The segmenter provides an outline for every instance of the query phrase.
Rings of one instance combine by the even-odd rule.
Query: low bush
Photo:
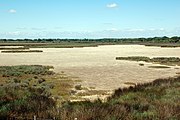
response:
[[[45,113],[46,112],[54,107],[55,107],[55,102],[49,95],[45,89],[39,88],[34,88],[36,87],[31,88],[27,88],[27,86],[22,87],[22,86],[22,84],[16,87],[13,87],[9,85],[6,86],[2,88],[0,88],[0,117],[4,117],[23,116],[27,116],[32,114],[41,117],[47,117]]]
[[[52,98],[51,93],[50,91],[53,85],[51,82],[50,86],[48,82],[47,84],[46,81],[42,76],[43,75],[51,75],[55,73],[53,71],[49,71],[49,69],[54,68],[50,66],[30,65],[32,66],[20,65],[22,66],[0,66],[0,79],[4,79],[6,80],[5,84],[4,82],[0,88],[0,119],[16,119],[16,117],[20,117],[23,119],[30,118],[34,115],[41,118],[47,118],[52,117],[49,115],[53,115],[48,111],[53,111],[56,105],[56,103]],[[35,80],[34,76],[38,76]],[[45,84],[45,86],[44,86],[40,84]]]

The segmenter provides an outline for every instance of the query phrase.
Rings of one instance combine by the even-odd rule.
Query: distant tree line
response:
[[[0,39],[0,42],[39,42],[37,43],[41,42],[43,43],[44,42],[56,42],[54,43],[59,42],[128,42],[132,43],[141,42],[145,42],[160,43],[180,43],[180,37],[176,36],[172,37],[163,36],[165,37],[158,37],[142,38],[110,38],[94,39],[85,39],[87,38],[83,39],[43,39],[45,38],[41,39],[40,38],[38,39]]]

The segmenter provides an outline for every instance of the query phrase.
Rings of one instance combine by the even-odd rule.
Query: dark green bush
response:
[[[51,95],[49,91],[47,91],[43,88],[28,87],[28,85],[24,84],[15,84],[19,87],[14,87],[11,85],[10,84],[0,88],[0,118],[4,116],[8,117],[13,116],[18,116],[32,114],[39,116],[41,114],[37,114],[41,112],[41,113],[46,112],[46,111],[52,109],[55,105],[55,101],[49,96]],[[45,114],[42,116],[46,116]]]

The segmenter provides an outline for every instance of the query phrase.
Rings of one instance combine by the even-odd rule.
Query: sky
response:
[[[15,39],[22,38],[76,38],[132,38],[143,37],[180,36],[180,0],[0,0],[0,38],[11,38]]]

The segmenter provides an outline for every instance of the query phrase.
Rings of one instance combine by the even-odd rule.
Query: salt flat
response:
[[[125,61],[120,61],[115,59],[116,57],[121,56],[135,56],[158,57],[180,57],[180,48],[168,48],[152,47],[148,47],[141,45],[108,45],[104,46],[95,47],[75,48],[36,48],[39,50],[43,50],[43,53],[0,53],[0,66],[7,65],[51,65],[55,67],[55,72],[59,72],[63,71],[67,74],[74,77],[78,77],[78,79],[82,80],[82,85],[89,87],[94,87],[100,90],[113,90],[122,87],[126,86],[123,82],[135,82],[133,83],[146,82],[151,81],[158,78],[166,77],[175,76],[177,72],[180,72],[180,67],[175,66],[166,69],[162,69],[148,68],[152,63],[145,63],[145,66],[139,66],[139,62]],[[36,50],[35,48],[31,50]]]

